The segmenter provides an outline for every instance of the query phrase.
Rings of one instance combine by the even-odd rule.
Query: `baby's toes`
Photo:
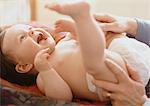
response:
[[[63,32],[63,29],[60,27],[55,27],[54,33],[55,32],[56,33]]]
[[[57,3],[49,3],[51,4],[47,4],[46,3],[45,8],[47,8],[54,11],[59,12],[61,12],[61,5]]]
[[[63,23],[62,20],[57,20],[55,23],[55,25],[61,25]]]

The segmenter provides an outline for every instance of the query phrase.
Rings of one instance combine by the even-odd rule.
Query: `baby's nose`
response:
[[[31,37],[42,35],[43,35],[41,32],[37,31],[30,31],[29,34]]]

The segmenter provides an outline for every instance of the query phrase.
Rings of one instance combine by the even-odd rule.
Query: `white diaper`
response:
[[[103,101],[107,101],[109,98],[106,97],[103,93],[104,90],[101,88],[96,87],[92,82],[93,78],[94,80],[93,76],[87,73],[86,74],[86,78],[89,91],[90,91],[97,94],[100,100]]]
[[[150,78],[150,50],[149,46],[134,39],[129,38],[125,37],[126,38],[117,38],[112,41],[108,48],[108,50],[115,52],[121,55],[125,61],[126,61],[128,65],[134,68],[139,74],[145,86],[148,82]]]
[[[138,41],[134,39],[129,38],[125,37],[127,38],[117,38],[112,41],[108,48],[108,50],[112,51],[116,53],[120,54],[127,63],[129,65],[135,69],[139,74],[145,86],[148,82],[150,78],[150,48],[146,45],[145,44]],[[99,88],[96,87],[92,82],[93,79],[92,75],[91,75],[87,73],[86,76],[87,83],[89,91],[96,93],[99,97],[99,98],[101,101],[106,100],[106,98],[103,94],[103,89]]]

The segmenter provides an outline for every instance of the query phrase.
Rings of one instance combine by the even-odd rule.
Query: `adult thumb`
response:
[[[115,23],[101,23],[100,26],[101,27],[103,31],[107,31],[118,32],[115,27]]]
[[[127,66],[128,73],[133,80],[140,82],[142,82],[140,76],[137,71],[127,64],[126,66]]]

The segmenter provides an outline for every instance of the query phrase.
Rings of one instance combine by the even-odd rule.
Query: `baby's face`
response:
[[[51,48],[50,49],[52,53],[55,47],[55,42],[51,35],[47,32],[46,31],[41,29],[33,28],[31,26],[22,24],[17,24],[19,25],[15,25],[8,29],[5,35],[3,42],[3,47],[2,49],[4,54],[8,54],[9,57],[11,55],[16,62],[25,63],[32,63],[34,62],[34,58],[37,53],[38,52],[43,49],[47,48]]]

